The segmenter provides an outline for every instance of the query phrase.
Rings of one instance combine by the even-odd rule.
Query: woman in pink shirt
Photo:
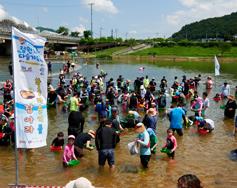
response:
[[[174,159],[175,153],[175,151],[177,147],[177,143],[176,139],[173,134],[173,130],[172,129],[168,129],[167,131],[167,135],[166,142],[164,146],[161,148],[166,148],[171,151],[168,153],[167,154],[169,158]]]
[[[69,162],[74,159],[74,160],[78,160],[77,159],[74,152],[74,146],[75,136],[73,135],[69,135],[68,138],[68,143],[65,147],[64,149],[63,160],[63,164],[64,166],[68,166]]]

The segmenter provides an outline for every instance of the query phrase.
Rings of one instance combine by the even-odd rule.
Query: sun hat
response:
[[[155,116],[157,114],[155,109],[153,108],[149,108],[147,112],[149,114],[147,115]]]
[[[135,126],[135,128],[140,128],[144,126],[144,124],[140,122],[141,123],[137,123]]]
[[[232,95],[228,95],[228,97],[227,98],[231,100],[235,100],[235,97]]]
[[[145,89],[143,84],[142,86],[141,84],[140,88],[141,90]]]
[[[74,135],[70,135],[69,134],[68,139],[74,139],[75,141],[75,136]]]
[[[95,188],[92,184],[87,178],[81,177],[77,179],[69,182],[65,187],[66,188]]]

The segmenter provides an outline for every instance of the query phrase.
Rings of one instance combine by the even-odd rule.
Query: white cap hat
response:
[[[77,179],[69,182],[65,187],[66,188],[95,188],[87,178],[81,177]]]
[[[74,135],[70,135],[69,134],[68,139],[74,139],[75,141],[75,136]]]

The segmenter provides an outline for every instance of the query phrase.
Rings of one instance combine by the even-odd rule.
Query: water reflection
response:
[[[33,152],[19,151],[19,168],[20,182],[35,185],[64,185],[70,180],[83,176],[91,180],[93,184],[100,187],[175,187],[178,177],[189,172],[195,174],[203,181],[204,187],[212,188],[233,187],[237,187],[236,181],[237,176],[234,172],[236,171],[236,163],[228,159],[229,151],[236,148],[236,138],[231,135],[233,128],[233,120],[223,120],[223,111],[219,108],[220,104],[210,100],[210,108],[206,114],[211,119],[215,120],[216,127],[212,134],[204,136],[199,136],[194,127],[185,130],[182,138],[177,136],[178,146],[175,162],[170,164],[165,155],[159,152],[151,159],[149,169],[145,171],[141,169],[139,156],[130,156],[127,147],[127,143],[133,140],[136,135],[133,130],[129,130],[125,135],[121,136],[121,140],[115,151],[116,170],[112,173],[106,166],[102,170],[98,168],[97,160],[98,156],[96,150],[91,151],[85,150],[85,157],[81,159],[80,166],[73,168],[63,168],[61,160],[62,158],[62,153],[53,153],[49,151],[49,147],[39,148]],[[105,71],[109,73],[107,80],[111,77],[117,78],[121,74],[126,78],[132,80],[138,76],[149,75],[150,78],[155,77],[158,83],[165,74],[170,87],[176,74],[181,80],[181,76],[185,74],[188,78],[193,77],[200,73],[204,80],[209,75],[213,75],[213,64],[203,63],[166,63],[150,64],[146,62],[135,62],[101,61],[101,67]],[[9,183],[14,183],[15,175],[15,171],[14,151],[12,147],[0,147],[0,187],[5,187]],[[48,111],[49,123],[47,143],[49,144],[59,131],[63,131],[66,136],[67,130],[67,118],[68,114],[62,111],[62,105],[58,105],[56,109],[51,107]],[[158,149],[163,145],[166,137],[166,130],[169,126],[168,120],[164,115],[160,114],[158,125]],[[231,80],[233,86],[237,85],[235,72],[230,76],[232,70],[219,77],[215,78],[216,83],[213,89],[210,93],[210,99],[219,91],[219,86],[226,80]],[[85,131],[98,128],[98,123],[92,105],[84,114],[86,118],[85,127]],[[92,61],[87,64],[82,65],[80,72],[89,78],[98,72]],[[5,76],[1,74],[7,70],[7,63],[0,64],[0,78],[5,80]],[[137,70],[142,66],[146,67],[143,73]],[[200,94],[205,89],[204,85],[200,84]],[[224,65],[222,70],[229,70]],[[193,114],[188,111],[188,115]]]

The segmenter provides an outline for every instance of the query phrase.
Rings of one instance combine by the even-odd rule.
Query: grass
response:
[[[128,48],[125,46],[121,46],[119,47],[115,47],[103,50],[98,51],[91,53],[94,55],[98,58],[111,57],[112,57],[112,55],[114,52],[122,50]]]
[[[136,52],[131,54],[131,55],[144,56],[154,55],[161,56],[172,56],[191,57],[212,57],[215,55],[220,55],[220,51],[218,48],[214,47],[210,48],[196,47],[187,47],[176,46],[172,47],[161,47],[151,48]],[[229,52],[225,52],[223,56],[226,57],[237,57],[237,47],[232,47],[230,51]]]

